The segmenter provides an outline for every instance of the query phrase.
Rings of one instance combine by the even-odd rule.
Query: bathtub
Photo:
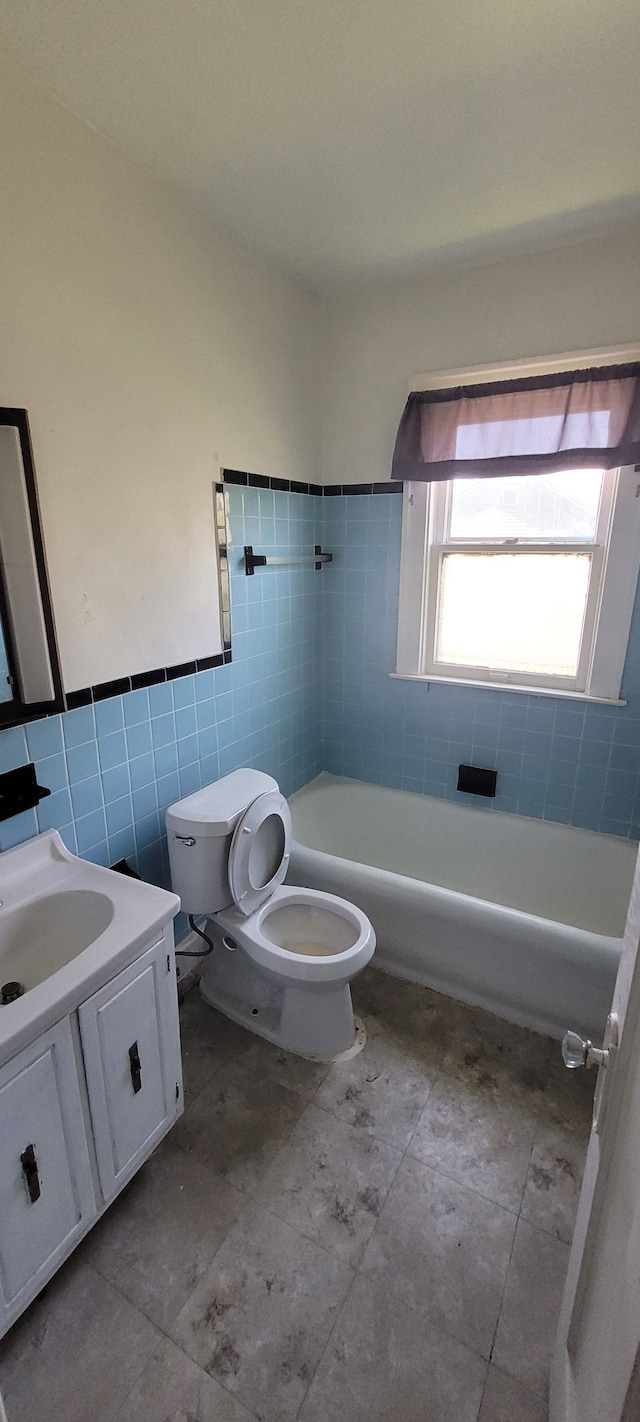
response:
[[[636,844],[610,836],[336,777],[325,773],[290,798],[294,839],[287,882],[333,892],[356,903],[369,916],[378,938],[374,965],[490,1011],[517,1023],[560,1038],[568,1026],[600,1041],[613,992],[637,852]]]

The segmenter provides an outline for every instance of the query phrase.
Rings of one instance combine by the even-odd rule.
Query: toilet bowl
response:
[[[349,1050],[354,1044],[355,1028],[349,982],[370,961],[375,949],[375,935],[369,920],[356,906],[328,893],[283,885],[290,857],[291,821],[287,803],[273,778],[254,770],[237,771],[169,807],[166,818],[173,889],[180,895],[185,913],[206,916],[215,951],[205,959],[199,987],[204,1000],[268,1039],[296,1053],[325,1060]]]

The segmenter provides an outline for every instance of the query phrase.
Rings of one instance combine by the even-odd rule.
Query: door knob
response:
[[[569,1030],[563,1036],[561,1049],[564,1062],[567,1068],[574,1069],[581,1067],[599,1067],[604,1066],[608,1063],[610,1052],[608,1047],[596,1048],[589,1039],[584,1039],[576,1032]]]

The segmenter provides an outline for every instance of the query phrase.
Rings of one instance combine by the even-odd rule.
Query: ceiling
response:
[[[46,87],[131,156],[180,188],[200,209],[303,281],[319,289],[488,258],[600,231],[640,215],[640,7],[635,0],[361,0],[78,0],[0,0],[0,43]]]

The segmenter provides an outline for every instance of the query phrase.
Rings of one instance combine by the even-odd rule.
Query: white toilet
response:
[[[245,768],[232,773],[172,805],[166,815],[172,885],[186,914],[210,916],[208,928],[216,950],[205,958],[200,983],[201,997],[230,1017],[285,1048],[308,1057],[330,1059],[353,1047],[356,1036],[349,982],[373,957],[376,936],[368,919],[357,907],[328,893],[283,885],[290,857],[291,819],[288,805],[275,780],[260,771]]]

